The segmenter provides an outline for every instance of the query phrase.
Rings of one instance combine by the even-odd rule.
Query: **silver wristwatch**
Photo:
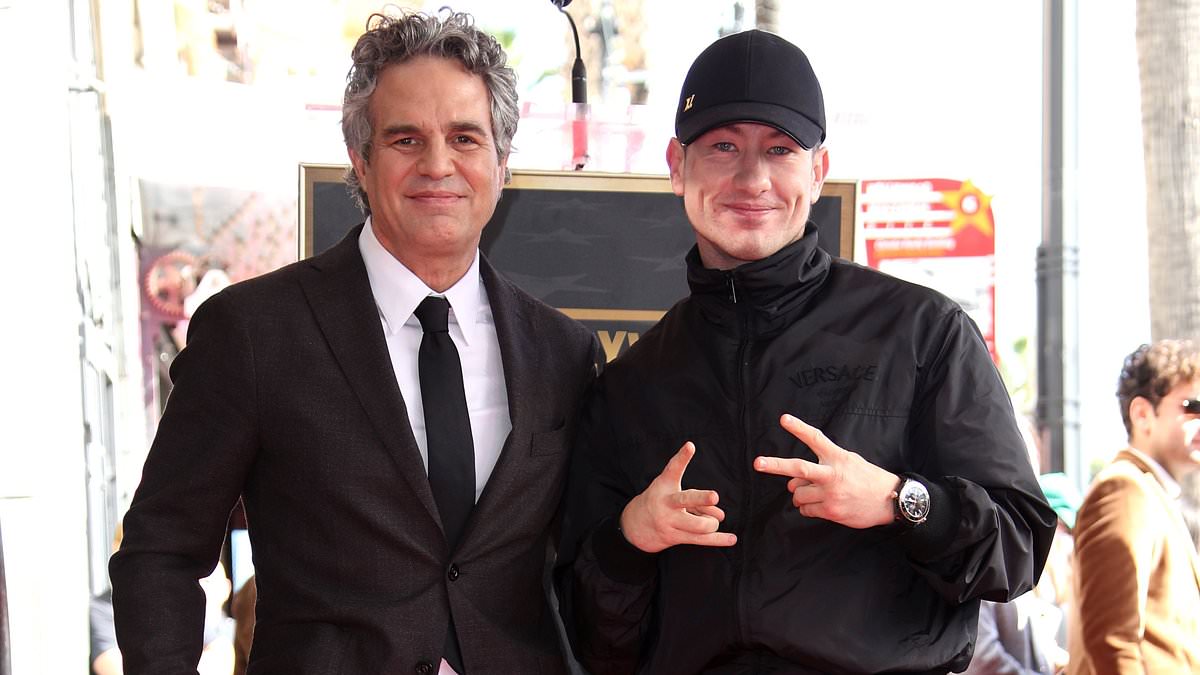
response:
[[[894,510],[895,520],[911,527],[923,523],[927,518],[931,508],[929,491],[922,483],[906,475],[901,475],[896,487],[892,494],[894,501]]]

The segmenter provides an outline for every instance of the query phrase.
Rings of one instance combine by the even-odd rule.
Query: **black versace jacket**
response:
[[[816,246],[815,226],[805,236],[770,257],[727,271],[704,269],[694,248],[687,258],[690,294],[607,369],[596,385],[575,448],[557,576],[565,619],[579,658],[595,674],[943,672],[965,668],[974,647],[979,598],[1005,602],[1032,587],[1042,570],[1056,521],[1039,488],[1007,394],[976,327],[957,304],[933,291],[830,256]],[[914,474],[931,489],[930,519],[913,529],[899,524],[861,530],[802,516],[792,505],[785,479],[752,470],[755,455],[816,458],[812,452],[778,425],[785,411],[815,425],[836,443],[893,472]],[[717,490],[726,518],[720,529],[738,534],[738,544],[729,549],[677,546],[652,556],[630,546],[616,527],[621,509],[660,473],[671,456],[689,439],[697,446],[682,487]]]

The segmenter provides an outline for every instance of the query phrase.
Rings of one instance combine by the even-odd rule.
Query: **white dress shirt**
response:
[[[369,216],[359,238],[359,245],[384,331],[393,370],[407,409],[410,425],[428,473],[428,449],[424,410],[418,372],[418,351],[424,333],[413,311],[429,295],[445,296],[451,306],[448,322],[449,334],[458,351],[461,362],[475,456],[475,498],[477,502],[493,470],[511,427],[505,381],[493,315],[479,271],[478,250],[468,272],[453,286],[442,293],[435,292],[388,252],[375,237]]]

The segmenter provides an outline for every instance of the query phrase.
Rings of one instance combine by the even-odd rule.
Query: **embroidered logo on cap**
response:
[[[691,109],[695,96],[694,94],[687,97],[683,111],[685,112]]]

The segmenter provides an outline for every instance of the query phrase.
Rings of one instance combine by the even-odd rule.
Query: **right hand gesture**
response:
[[[720,497],[714,490],[683,490],[681,486],[682,477],[697,448],[689,441],[670,459],[664,469],[643,492],[631,500],[621,514],[620,525],[625,538],[638,549],[648,553],[655,553],[678,544],[725,547],[736,545],[736,534],[717,532],[720,522],[725,519],[724,512],[716,506]]]

